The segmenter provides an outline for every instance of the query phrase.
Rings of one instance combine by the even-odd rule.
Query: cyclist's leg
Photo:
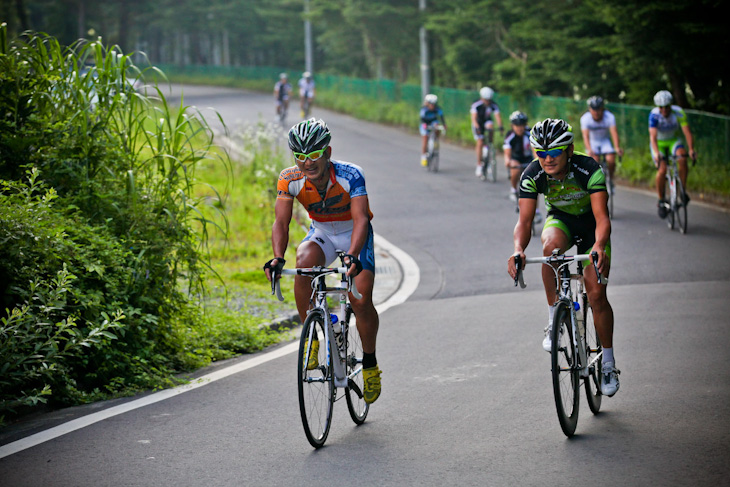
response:
[[[473,136],[475,141],[476,141],[476,145],[475,149],[477,162],[477,168],[481,167],[482,161],[481,162],[482,155],[482,150],[484,142],[484,136],[483,131],[476,128],[477,127],[472,127]]]
[[[658,199],[663,201],[665,198],[665,181],[667,169],[667,163],[666,156],[668,153],[666,150],[666,146],[660,140],[658,143],[660,152],[661,152],[665,155],[665,159],[660,159],[658,165],[655,161],[655,165],[657,168],[657,173],[655,179],[657,193]],[[655,160],[656,158],[654,153],[652,149],[652,159]]]
[[[604,348],[612,348],[612,342],[614,323],[614,316],[612,308],[607,298],[606,290],[607,285],[598,283],[594,266],[589,262],[584,262],[584,281],[587,295],[593,311],[595,327],[599,338]],[[577,249],[579,253],[589,253],[595,241],[595,233],[586,231],[582,236],[581,248]],[[611,250],[610,240],[606,247],[606,252],[607,260],[603,274],[607,279],[610,272]]]
[[[559,219],[554,215],[549,215],[546,221],[541,235],[541,239],[543,246],[543,255],[547,256],[551,255],[554,249],[559,249],[560,253],[564,253],[572,244],[572,234],[567,224]],[[555,303],[557,295],[557,285],[554,272],[547,266],[542,266],[542,276],[548,305],[552,306]]]
[[[362,297],[361,299],[354,299],[354,297],[350,297],[353,310],[357,319],[357,326],[362,340],[363,352],[367,354],[374,354],[376,349],[376,339],[379,326],[379,317],[373,303],[372,296],[374,281],[374,275],[375,267],[374,254],[373,231],[370,225],[367,240],[358,257],[364,269],[355,277],[355,283],[358,291]]]
[[[307,235],[297,249],[296,258],[296,267],[304,267],[325,266],[328,262],[328,257],[334,261],[335,250],[334,246],[323,232],[319,232],[312,226]],[[295,299],[300,319],[304,322],[310,305],[311,289],[311,279],[305,276],[295,276],[295,283],[294,287]]]
[[[688,167],[687,160],[688,156],[687,151],[683,144],[678,141],[673,147],[672,153],[674,154],[677,159],[678,173],[683,187],[686,192],[687,185]]]

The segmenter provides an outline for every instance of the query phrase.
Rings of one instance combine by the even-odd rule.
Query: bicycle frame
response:
[[[578,280],[581,290],[584,284],[583,269],[582,261],[593,260],[593,254],[583,254],[571,256],[559,254],[556,248],[550,256],[526,259],[525,264],[532,263],[540,263],[548,266],[554,271],[557,287],[557,302],[564,302],[570,311],[571,321],[571,337],[578,351],[578,363],[571,366],[579,370],[581,378],[587,378],[591,367],[601,359],[603,353],[597,354],[589,363],[584,346],[577,346],[584,341],[586,332],[584,323],[576,317],[575,303],[571,284],[571,280]],[[520,267],[518,263],[518,274],[515,280],[515,285],[519,284],[521,288],[526,288]],[[608,278],[600,274],[594,261],[599,284],[607,284]],[[568,266],[576,260],[578,267],[578,273],[572,275]]]
[[[299,275],[312,277],[312,293],[310,301],[313,305],[307,314],[319,313],[326,324],[325,348],[329,359],[330,350],[338,350],[336,360],[332,360],[335,386],[339,388],[352,387],[351,379],[362,371],[362,367],[356,368],[349,377],[346,373],[346,362],[347,358],[344,354],[345,349],[337,343],[329,309],[328,295],[333,294],[339,295],[340,310],[342,318],[341,322],[343,327],[342,336],[348,337],[349,318],[352,312],[346,293],[351,292],[357,299],[361,298],[353,280],[346,275],[348,268],[344,267],[334,268],[315,267],[311,268],[281,269],[281,275]],[[325,278],[332,274],[341,274],[340,286],[329,287],[326,285]],[[274,279],[272,286],[279,301],[284,301],[278,280]],[[310,349],[306,353],[309,357]],[[334,348],[329,346],[335,344]]]

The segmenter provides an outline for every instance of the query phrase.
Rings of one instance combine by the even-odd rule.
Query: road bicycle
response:
[[[303,97],[301,108],[301,118],[307,120],[309,117],[311,106],[311,98],[305,93]]]
[[[606,155],[599,152],[597,154],[598,158],[598,162],[604,174],[605,178],[605,182],[608,195],[608,207],[609,217],[612,219],[614,215],[614,206],[615,190],[614,192],[615,183],[612,179],[606,160]],[[619,158],[619,164],[621,159]]]
[[[427,151],[426,154],[427,165],[426,166],[428,171],[434,172],[438,172],[439,162],[440,134],[444,131],[444,126],[439,124],[428,127]]]
[[[351,418],[358,425],[365,421],[370,407],[363,399],[364,384],[362,369],[362,344],[357,328],[349,323],[354,315],[348,296],[349,292],[357,299],[361,298],[353,279],[346,275],[348,269],[344,263],[345,252],[338,251],[342,266],[335,268],[318,267],[308,268],[282,269],[280,274],[306,276],[312,279],[312,293],[310,301],[312,305],[303,324],[299,346],[297,369],[298,395],[301,418],[306,437],[313,447],[319,448],[324,445],[330,430],[334,402],[343,396],[337,397],[338,389],[343,390]],[[328,299],[328,295],[337,295],[339,302],[338,315],[331,313]],[[279,301],[283,301],[278,278],[272,278],[272,294],[276,294]],[[340,283],[336,286],[327,286],[326,276],[340,274]]]
[[[277,113],[279,122],[282,126],[286,126],[286,120],[288,113],[288,103],[282,101],[280,105],[279,104],[278,115]]]
[[[497,179],[497,166],[495,150],[493,140],[494,134],[494,130],[490,128],[485,128],[484,133],[484,142],[482,147],[481,162],[481,179],[485,181],[488,180],[495,183]]]
[[[677,165],[677,156],[671,155],[668,162],[666,157],[663,158],[667,164],[667,170],[665,178],[665,200],[663,203],[667,212],[666,221],[669,228],[674,229],[676,224],[682,234],[687,234],[687,196],[683,185],[679,176]]]
[[[527,258],[524,264],[539,263],[550,266],[555,273],[558,292],[552,327],[550,331],[552,343],[551,356],[551,370],[554,400],[561,429],[567,437],[572,437],[576,429],[579,411],[580,397],[579,389],[582,380],[590,410],[596,415],[600,411],[602,396],[600,390],[600,377],[603,353],[601,344],[595,329],[592,310],[584,288],[583,261],[593,261],[599,284],[607,284],[607,278],[598,273],[596,262],[597,258],[596,252],[572,256],[559,253],[557,248],[549,257]],[[517,274],[514,286],[526,287],[521,273],[524,266],[518,255],[516,259]],[[572,262],[577,262],[577,272],[572,274],[569,267]]]

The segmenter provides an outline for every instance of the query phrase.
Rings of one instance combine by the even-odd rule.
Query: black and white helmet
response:
[[[587,103],[588,106],[593,109],[598,109],[603,107],[604,105],[604,101],[602,97],[598,96],[591,96],[593,97],[588,98]]]
[[[530,136],[530,145],[537,150],[548,150],[559,147],[566,146],[573,143],[574,137],[571,125],[560,119],[550,119],[548,118],[538,123],[531,129]]]
[[[320,119],[311,118],[294,125],[290,130],[288,136],[288,143],[289,147],[293,152],[308,153],[328,147],[331,139],[331,134],[325,122]]]
[[[515,125],[522,126],[527,124],[528,118],[525,114],[520,111],[515,111],[510,115],[509,119],[511,123]]]

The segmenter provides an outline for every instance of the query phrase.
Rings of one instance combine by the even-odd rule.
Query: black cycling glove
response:
[[[350,254],[345,254],[343,257],[343,264],[344,262],[344,258],[349,258],[350,260],[350,265],[355,264],[356,268],[356,272],[355,275],[358,275],[363,269],[362,263],[359,260],[359,259],[354,256]]]

